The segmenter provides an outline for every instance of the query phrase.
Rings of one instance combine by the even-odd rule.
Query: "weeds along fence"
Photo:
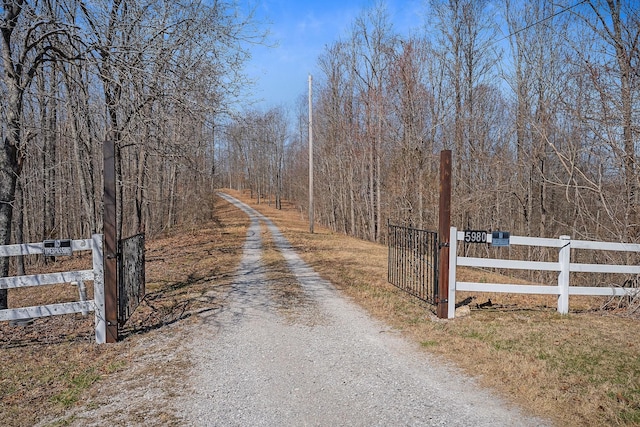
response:
[[[95,337],[98,344],[105,343],[106,335],[103,259],[102,235],[96,233],[91,239],[75,240],[66,241],[67,247],[53,249],[69,249],[68,253],[92,250],[92,269],[32,275],[25,275],[0,278],[0,289],[12,289],[24,287],[41,286],[63,283],[74,283],[82,284],[86,281],[93,281],[94,289],[93,300],[83,300],[82,292],[79,292],[79,301],[68,302],[44,305],[0,310],[0,321],[16,321],[49,316],[93,311],[95,316]],[[47,256],[45,242],[36,243],[9,245],[0,246],[0,257],[14,257],[28,255],[40,255]]]
[[[557,261],[537,261],[457,256],[458,242],[465,239],[464,231],[458,232],[455,226],[450,228],[449,276],[448,317],[455,318],[456,291],[532,294],[558,295],[557,311],[562,314],[567,314],[569,310],[569,299],[570,295],[623,297],[621,296],[637,297],[640,291],[637,286],[623,287],[624,280],[620,280],[608,286],[585,286],[571,285],[570,281],[573,273],[587,273],[621,275],[640,275],[640,266],[636,265],[571,262],[572,258],[572,250],[577,253],[573,254],[574,258],[583,258],[578,251],[612,251],[626,253],[640,253],[640,244],[573,240],[568,236],[561,236],[557,239],[532,237],[510,236],[509,244],[517,246],[531,246],[557,249]],[[529,270],[553,272],[557,273],[557,285],[525,285],[469,282],[460,282],[456,280],[456,271],[459,266],[513,270]],[[492,244],[492,237],[489,233],[486,244]]]
[[[438,276],[437,272],[438,260],[438,237],[437,232],[418,229],[408,226],[394,225],[388,222],[388,282],[430,304],[435,304],[438,288]]]

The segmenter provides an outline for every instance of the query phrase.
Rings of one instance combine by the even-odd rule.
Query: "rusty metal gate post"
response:
[[[448,303],[455,304],[455,301],[448,301],[449,285],[449,255],[451,212],[451,173],[452,159],[450,150],[442,150],[440,158],[439,213],[439,241],[438,294],[436,299],[437,307],[437,314],[438,318],[448,318]]]
[[[104,209],[103,219],[104,235],[104,281],[105,303],[106,339],[106,343],[115,343],[118,339],[118,321],[117,317],[118,311],[117,282],[118,275],[117,268],[117,251],[116,222],[116,188],[115,165],[115,143],[113,139],[109,139],[103,143],[104,169],[104,191],[103,195]]]

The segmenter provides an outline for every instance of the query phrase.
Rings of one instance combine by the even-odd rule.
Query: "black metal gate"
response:
[[[123,326],[133,313],[145,295],[145,234],[138,234],[125,239],[120,240],[118,253],[119,257],[118,301],[118,322],[119,326]]]
[[[388,224],[388,282],[430,304],[435,304],[437,299],[438,285],[438,232],[423,230],[405,226]]]

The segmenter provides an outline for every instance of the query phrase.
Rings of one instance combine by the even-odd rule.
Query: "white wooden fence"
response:
[[[91,239],[75,240],[71,241],[72,252],[92,250],[93,269],[33,275],[16,276],[0,278],[0,289],[8,289],[24,287],[50,285],[60,283],[83,283],[86,279],[94,282],[94,300],[69,302],[38,306],[15,308],[0,310],[0,321],[5,321],[26,319],[73,313],[85,313],[89,311],[94,311],[95,317],[95,329],[96,343],[101,344],[106,342],[106,332],[104,292],[103,255],[102,234],[94,234]],[[38,254],[43,254],[43,243],[32,243],[0,246],[0,256],[5,257]]]
[[[457,241],[464,241],[464,232],[458,232],[455,227],[451,227],[450,234],[449,291],[448,300],[448,318],[455,318],[455,295],[457,291],[512,293],[558,295],[558,313],[567,314],[569,310],[569,295],[616,296],[635,295],[639,288],[570,286],[570,272],[580,272],[633,274],[640,274],[640,266],[573,263],[571,261],[571,249],[631,252],[640,252],[640,244],[571,240],[569,236],[561,236],[557,239],[513,236],[510,237],[510,245],[532,246],[558,248],[558,262],[550,262],[495,259],[457,256]],[[557,285],[525,285],[467,282],[457,282],[456,277],[457,266],[545,271],[558,271]],[[487,243],[491,243],[491,233],[487,237]]]

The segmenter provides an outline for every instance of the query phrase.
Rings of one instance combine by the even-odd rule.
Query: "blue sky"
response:
[[[247,74],[256,81],[254,96],[262,100],[257,106],[264,108],[279,105],[289,108],[294,106],[297,98],[307,93],[309,73],[315,74],[317,70],[317,60],[327,45],[347,36],[356,17],[376,3],[371,0],[323,0],[305,1],[283,0],[262,0],[257,3],[257,19],[270,23],[270,41],[278,45],[272,48],[260,47],[252,47],[253,58],[247,65]],[[426,2],[422,0],[386,0],[387,10],[397,32],[407,34],[411,30],[416,30],[422,25]]]

